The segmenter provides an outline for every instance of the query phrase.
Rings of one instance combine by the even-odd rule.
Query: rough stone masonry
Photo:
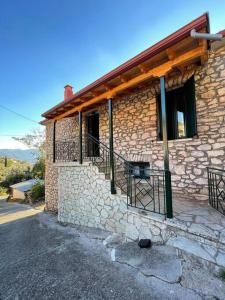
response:
[[[190,139],[177,140],[169,141],[170,164],[172,175],[172,184],[174,192],[183,194],[195,199],[198,201],[207,199],[207,176],[206,167],[209,166],[223,168],[225,164],[224,162],[225,146],[225,112],[224,108],[225,102],[225,47],[224,42],[214,44],[209,54],[209,58],[205,65],[200,67],[196,70],[191,70],[182,75],[167,80],[167,88],[175,87],[185,82],[188,78],[194,74],[196,91],[197,130],[198,135]],[[147,157],[152,167],[163,167],[163,157],[162,142],[157,139],[157,121],[158,117],[156,103],[156,97],[159,91],[159,86],[158,84],[151,87],[139,90],[131,95],[123,97],[114,101],[114,147],[116,152],[128,158],[134,155],[142,157]],[[58,208],[58,185],[60,186],[59,170],[56,164],[53,164],[52,158],[53,152],[53,121],[49,121],[46,125],[46,210],[57,212]],[[78,134],[78,126],[77,117],[71,117],[58,121],[56,125],[56,140],[73,140]],[[100,140],[107,144],[108,142],[108,121],[106,105],[99,106],[100,129]],[[84,127],[85,129],[86,121],[84,116]]]
[[[127,197],[118,192],[117,194],[111,194],[109,186],[109,181],[106,180],[104,174],[99,172],[97,167],[93,166],[89,163],[80,164],[76,162],[61,162],[56,165],[59,169],[58,192],[59,201],[58,206],[58,220],[63,223],[67,223],[103,229],[124,236],[126,239],[135,241],[144,238],[150,238],[154,244],[167,244],[180,250],[181,255],[187,251],[192,255],[199,258],[201,264],[209,266],[213,269],[217,265],[225,267],[225,236],[221,235],[209,235],[209,232],[202,231],[196,224],[195,230],[186,228],[186,226],[174,220],[160,218],[155,216],[140,212],[135,208],[127,208]],[[218,228],[215,223],[213,227]]]

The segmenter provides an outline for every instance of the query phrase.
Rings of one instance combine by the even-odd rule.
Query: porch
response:
[[[97,167],[97,171],[108,185],[111,194],[115,194],[121,195],[126,198],[127,208],[137,209],[140,213],[152,215],[153,213],[158,215],[159,220],[165,220],[167,216],[166,196],[165,185],[165,170],[158,168],[153,168],[149,163],[149,157],[143,161],[128,161],[114,151],[113,156],[114,189],[112,193],[111,184],[111,175],[110,148],[90,135],[83,135],[82,138],[78,137],[70,141],[55,141],[54,157],[56,165],[71,163],[77,166],[84,164],[91,165]],[[170,221],[190,232],[202,234],[216,239],[225,238],[225,171],[211,168],[207,168],[208,180],[206,187],[208,190],[208,201],[198,200],[191,198],[191,196],[183,194],[172,189],[173,220]],[[82,147],[79,146],[79,141],[82,141]]]
[[[212,207],[210,204],[204,201],[198,201],[198,202],[188,199],[183,198],[178,195],[174,194],[173,196],[174,218],[175,222],[180,225],[185,227],[189,232],[196,233],[201,233],[202,236],[206,236],[213,239],[217,240],[225,240],[225,216]]]
[[[70,85],[65,86],[64,101],[43,114],[46,120],[53,119],[53,163],[57,160],[57,148],[62,153],[67,154],[70,160],[77,161],[81,164],[88,159],[102,171],[110,181],[111,194],[120,193],[127,195],[127,205],[139,208],[164,215],[168,218],[173,218],[173,211],[171,181],[171,175],[168,146],[168,140],[194,139],[197,135],[195,92],[195,73],[206,63],[209,48],[206,39],[196,39],[191,36],[191,30],[196,28],[201,32],[208,32],[208,15],[203,15],[137,56],[133,59],[114,70],[78,93],[74,94]],[[149,93],[144,101],[132,102],[133,110],[127,117],[131,121],[128,129],[125,121],[122,128],[123,133],[135,135],[138,133],[140,137],[140,147],[152,150],[152,141],[162,141],[159,150],[155,148],[154,160],[160,159],[163,165],[159,167],[147,160],[129,160],[114,148],[129,147],[129,142],[126,146],[127,138],[119,141],[114,137],[115,133],[121,132],[119,118],[115,128],[114,123],[115,119],[114,110],[116,103],[126,102],[127,97],[140,93],[149,88]],[[58,141],[56,135],[57,123],[66,118],[73,118],[78,116],[78,132],[69,145],[67,141]],[[98,115],[99,107],[107,105],[105,112],[107,127],[101,125],[102,119],[95,118],[94,114]],[[133,117],[134,111],[144,116],[143,110],[147,116],[138,122],[139,128]],[[123,104],[117,111],[117,116],[124,113]],[[133,146],[140,149],[137,141],[132,141]],[[163,157],[158,155],[163,148]],[[142,136],[148,136],[147,140],[142,140]],[[129,154],[129,149],[124,151]],[[105,133],[100,132],[104,128]]]
[[[190,32],[209,33],[208,18],[207,14],[200,17],[78,92],[74,94],[71,86],[65,86],[64,100],[42,115],[46,118],[41,124],[46,124],[48,145],[46,171],[47,209],[58,209],[59,221],[94,227],[104,228],[111,231],[124,234],[128,239],[151,238],[154,242],[171,243],[181,250],[183,244],[188,243],[185,248],[198,253],[202,249],[204,258],[215,264],[225,256],[224,229],[225,181],[223,168],[225,151],[224,124],[224,75],[224,41],[213,44],[214,50],[209,47],[212,43],[203,38],[209,36],[200,34],[196,40]]]
[[[124,235],[129,240],[135,240],[143,238],[150,238],[154,243],[167,244],[179,249],[179,251],[193,255],[204,262],[225,266],[225,220],[224,216],[205,203],[197,203],[184,198],[176,194],[173,195],[174,212],[174,219],[166,219],[164,215],[154,213],[150,211],[127,205],[127,196],[120,193],[118,190],[116,194],[111,194],[110,187],[110,181],[106,178],[105,174],[99,171],[98,167],[94,166],[89,162],[84,162],[82,165],[77,162],[59,162],[55,164],[59,171],[59,185],[58,189],[59,205],[59,211],[58,218],[60,222],[99,228],[103,228],[110,231]]]

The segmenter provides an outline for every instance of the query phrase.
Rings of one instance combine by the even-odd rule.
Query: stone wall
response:
[[[46,159],[45,182],[45,198],[46,210],[54,212],[58,212],[58,169],[53,163],[53,132],[54,122],[49,120],[46,126],[46,143],[45,147],[46,155]],[[63,140],[70,140],[75,138],[75,136],[78,136],[78,119],[73,117],[74,118],[67,118],[56,122],[56,141]]]
[[[223,46],[210,52],[208,61],[203,67],[199,67],[195,72],[191,70],[184,75],[167,79],[167,89],[173,88],[185,82],[194,73],[196,85],[196,98],[197,128],[198,136],[188,139],[169,141],[170,165],[172,176],[172,183],[174,192],[200,200],[207,200],[207,174],[206,167],[209,166],[221,168],[225,167],[224,155],[225,153],[225,89],[225,47]],[[155,85],[135,92],[128,96],[124,96],[114,100],[114,111],[113,115],[114,127],[114,143],[115,151],[122,155],[129,160],[148,160],[153,168],[159,168],[163,167],[163,153],[162,142],[158,141],[157,132],[157,117],[156,97],[159,92],[159,83]],[[52,134],[53,124],[50,120],[47,125],[47,145],[46,150],[47,154],[46,167],[46,206],[48,210],[57,211],[57,169],[52,163]],[[78,121],[77,117],[62,120],[57,122],[56,131],[56,139],[73,139],[78,133]],[[106,105],[102,105],[98,108],[100,117],[100,140],[108,145],[108,118]],[[83,121],[85,133],[85,129],[86,119],[84,115]]]
[[[164,222],[155,221],[147,216],[139,213],[137,209],[133,210],[127,210],[127,197],[119,193],[114,195],[111,194],[110,189],[110,181],[105,179],[105,175],[103,173],[99,173],[98,168],[87,163],[80,165],[74,161],[70,163],[60,163],[56,164],[59,170],[58,191],[59,202],[58,207],[58,220],[62,222],[104,229],[126,235],[127,238],[134,240],[141,238],[150,238],[155,242],[163,243],[167,240],[165,229],[166,225],[161,224]],[[162,220],[165,220],[162,215]]]
[[[169,141],[170,165],[172,176],[172,183],[174,192],[200,200],[206,200],[208,196],[207,183],[207,172],[206,167],[209,166],[221,168],[225,167],[224,155],[225,151],[225,112],[224,108],[225,104],[225,47],[223,47],[211,52],[207,63],[203,67],[199,67],[195,72],[191,71],[182,76],[175,77],[167,80],[166,88],[168,89],[176,87],[185,82],[193,73],[195,78],[196,94],[197,130],[198,136],[188,139]],[[159,85],[156,85],[128,96],[114,101],[114,112],[113,116],[114,128],[114,147],[115,151],[122,155],[127,159],[132,160],[148,160],[153,168],[163,168],[163,153],[162,142],[158,140],[157,133],[157,116],[156,97],[159,93]],[[100,138],[104,143],[108,144],[108,126],[107,107],[102,105],[99,109],[100,115]]]
[[[112,195],[110,191],[110,182],[106,180],[104,174],[98,172],[98,168],[87,163],[80,165],[75,162],[70,163],[58,163],[57,166],[59,170],[58,191],[59,202],[58,209],[58,220],[63,223],[69,223],[79,225],[104,229],[124,235],[129,240],[137,240],[143,238],[151,239],[155,243],[163,244],[166,243],[179,249],[188,252],[209,262],[223,266],[225,266],[225,239],[209,233],[205,231],[200,231],[198,227],[194,230],[188,229],[184,223],[180,223],[175,220],[164,219],[164,217],[154,214],[146,213],[134,208],[127,207],[127,200],[126,196],[120,194]]]
[[[61,140],[65,140],[65,141],[73,139],[79,136],[79,129],[78,116],[75,117],[67,118],[60,120],[59,119],[56,123],[56,141]]]
[[[57,205],[58,191],[57,187],[58,179],[58,170],[53,165],[53,121],[49,121],[46,125],[46,139],[45,150],[46,154],[45,169],[45,209],[49,211],[56,212],[57,212]]]

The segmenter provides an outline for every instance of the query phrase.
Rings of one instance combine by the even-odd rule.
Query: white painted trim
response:
[[[89,162],[83,162],[83,164],[81,164],[78,162],[57,162],[52,164],[54,165],[52,166],[57,167],[82,167],[80,166],[85,167],[87,167],[91,165],[91,163]]]
[[[168,140],[168,144],[170,145],[171,144],[183,142],[196,141],[199,139],[197,138],[183,138],[185,139],[180,139]],[[156,144],[163,144],[163,141],[160,141],[156,140],[158,141],[154,141],[151,143]]]

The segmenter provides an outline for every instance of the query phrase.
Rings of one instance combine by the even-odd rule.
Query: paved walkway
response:
[[[214,208],[209,205],[207,201],[202,201],[192,200],[189,198],[179,194],[173,193],[173,212],[174,218],[172,219],[172,223],[177,226],[190,233],[196,234],[214,241],[222,243],[225,245],[225,216]],[[151,200],[150,197],[146,197],[145,204]],[[164,220],[164,217],[158,214],[158,219]],[[161,200],[161,208],[163,208],[165,204]],[[152,207],[147,208],[153,210],[153,204],[151,203]],[[142,207],[139,204],[138,207]],[[160,198],[163,200],[163,197]],[[154,215],[157,217],[157,214]]]
[[[112,243],[102,243],[110,233],[94,229],[65,227],[58,224],[55,216],[50,215],[40,210],[24,205],[10,203],[0,200],[0,299],[115,299],[180,299],[184,300],[207,299],[225,299],[225,284],[218,278],[187,261],[179,261],[174,248],[163,246],[155,246],[151,249],[139,249],[136,243]]]
[[[173,205],[174,207],[174,220],[176,220],[187,228],[187,231],[192,232],[200,233],[205,236],[219,241],[225,243],[225,216],[217,211],[217,210],[213,208],[205,201],[196,201],[188,199],[176,198]]]

